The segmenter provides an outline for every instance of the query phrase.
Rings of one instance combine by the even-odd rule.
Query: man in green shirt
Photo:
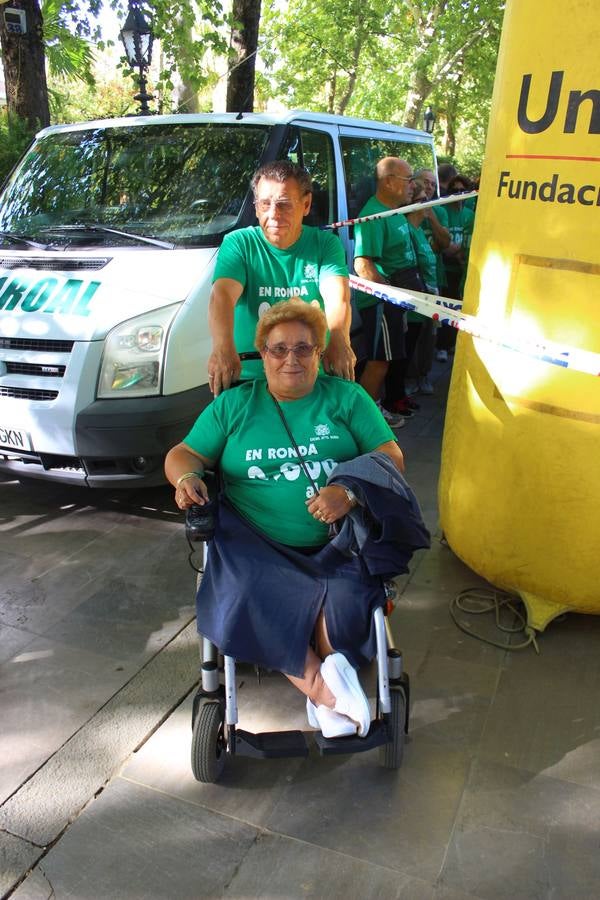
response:
[[[445,284],[444,265],[441,253],[450,245],[451,237],[448,228],[448,212],[446,207],[440,205],[439,207],[429,208],[425,211],[425,216],[421,226],[427,236],[432,249],[436,255],[437,271],[437,286],[441,289]],[[436,194],[437,184],[433,171],[428,169],[420,169],[415,173],[415,177],[423,186],[427,201],[433,200]]]
[[[252,183],[258,225],[235,231],[225,237],[217,259],[209,305],[209,323],[213,340],[213,349],[208,362],[209,385],[215,396],[236,380],[260,377],[263,365],[258,361],[241,364],[239,353],[252,350],[257,321],[263,311],[279,301],[295,297],[320,306],[325,311],[329,332],[329,342],[323,358],[324,371],[353,381],[355,358],[349,338],[351,315],[348,273],[343,246],[337,236],[303,224],[303,220],[310,210],[313,184],[306,170],[286,160],[266,164],[254,176]]]
[[[403,214],[386,217],[356,224],[354,269],[359,276],[373,282],[423,291],[424,286],[418,272],[416,255],[410,235],[408,221]],[[361,379],[361,384],[375,401],[380,403],[385,380],[392,361],[406,360],[404,333],[406,329],[406,316],[404,310],[390,303],[382,303],[371,296],[358,294],[357,304],[360,311],[367,350],[367,360]],[[412,169],[405,160],[395,157],[385,157],[376,166],[376,193],[367,202],[360,212],[361,217],[408,205],[412,199]],[[403,392],[403,383],[398,388]]]

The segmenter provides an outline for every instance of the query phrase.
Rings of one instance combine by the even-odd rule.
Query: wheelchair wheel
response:
[[[220,777],[224,769],[226,758],[226,749],[224,719],[224,715],[221,703],[214,700],[207,700],[200,705],[194,724],[191,751],[191,764],[194,777],[201,783],[215,783]]]
[[[380,748],[380,762],[386,769],[398,769],[402,763],[404,748],[406,712],[406,696],[402,687],[390,686],[391,711],[389,724],[391,740]]]

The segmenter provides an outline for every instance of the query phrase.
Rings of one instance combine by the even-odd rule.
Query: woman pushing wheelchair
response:
[[[202,412],[185,439],[167,454],[165,470],[181,510],[209,499],[203,472],[218,465],[222,487],[213,539],[208,546],[206,568],[197,595],[198,629],[226,655],[282,672],[307,698],[308,724],[321,730],[325,738],[367,733],[371,722],[369,704],[355,671],[375,656],[374,609],[385,604],[384,580],[405,571],[413,551],[430,543],[415,497],[403,478],[404,458],[392,432],[372,400],[358,384],[318,373],[328,331],[322,310],[297,299],[273,305],[259,320],[254,344],[262,357],[266,379],[258,379],[222,393]]]

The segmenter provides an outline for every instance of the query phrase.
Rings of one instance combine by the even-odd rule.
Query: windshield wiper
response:
[[[57,233],[68,232],[91,233],[105,233],[112,234],[141,243],[145,243],[165,249],[171,250],[176,248],[174,244],[154,238],[116,229],[99,224],[69,224],[50,226],[46,226],[40,230],[46,232]]]
[[[46,244],[38,243],[30,237],[17,233],[5,231],[0,231],[0,240],[6,240],[15,244],[25,245],[37,250],[47,250],[48,248]]]

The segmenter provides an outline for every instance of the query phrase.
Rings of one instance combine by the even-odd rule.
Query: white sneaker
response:
[[[371,718],[368,700],[361,686],[356,672],[350,663],[341,653],[336,652],[326,657],[321,666],[320,670],[325,683],[336,699],[334,711],[344,716],[358,724],[358,733],[360,737],[366,736],[370,728]]]
[[[320,730],[325,738],[329,738],[342,737],[356,734],[357,730],[356,722],[351,721],[347,716],[342,715],[323,705],[315,706],[309,698],[307,698],[307,717],[310,726]]]
[[[405,417],[392,413],[383,407],[380,401],[378,401],[377,406],[385,420],[392,429],[398,429],[404,426],[406,423]]]
[[[434,388],[431,382],[426,375],[419,380],[419,393],[426,395],[432,395],[434,392]]]
[[[436,357],[437,361],[442,362],[447,362],[448,360],[448,354],[446,350],[438,350],[436,354]]]
[[[419,382],[413,379],[405,380],[405,395],[410,397],[418,393],[419,389]]]

